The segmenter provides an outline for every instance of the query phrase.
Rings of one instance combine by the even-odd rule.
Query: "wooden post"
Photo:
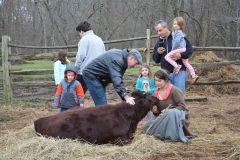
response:
[[[10,42],[11,41],[9,36],[2,36],[2,62],[3,78],[3,84],[4,100],[4,104],[7,105],[11,105],[12,101],[12,93],[11,82],[11,78],[9,72],[10,68],[10,64],[8,60],[8,56],[11,52],[11,48],[7,46]]]
[[[147,49],[146,58],[146,62],[149,66],[150,62],[150,29],[147,29],[146,32],[147,32],[147,36],[146,45]]]

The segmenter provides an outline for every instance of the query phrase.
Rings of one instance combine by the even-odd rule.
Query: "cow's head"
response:
[[[135,90],[137,91],[132,92],[131,96],[135,98],[135,102],[136,102],[138,106],[149,106],[150,108],[151,110],[153,106],[158,104],[158,100],[159,101],[156,97],[152,96],[147,93],[143,92],[139,90]]]
[[[132,92],[131,95],[131,96],[135,98],[135,100],[138,99],[146,98],[146,93],[145,92],[138,90],[136,90]]]

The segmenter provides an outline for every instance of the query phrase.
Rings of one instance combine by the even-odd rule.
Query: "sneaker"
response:
[[[195,77],[191,79],[191,84],[195,84],[199,78],[199,76],[195,75]]]
[[[176,76],[180,71],[182,67],[182,65],[178,65],[178,67],[174,69],[174,72]]]

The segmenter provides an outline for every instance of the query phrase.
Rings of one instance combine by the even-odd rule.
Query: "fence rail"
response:
[[[15,55],[11,54],[11,47],[23,48],[34,49],[58,49],[77,48],[77,45],[61,46],[50,47],[46,46],[42,47],[36,46],[28,46],[11,44],[11,39],[7,36],[2,36],[2,54],[0,57],[2,60],[2,70],[3,80],[3,84],[0,84],[0,87],[3,87],[4,103],[6,105],[11,105],[13,99],[12,94],[12,86],[17,87],[22,86],[20,87],[31,86],[50,86],[54,85],[54,81],[30,82],[11,82],[11,75],[30,75],[49,74],[53,74],[53,70],[40,69],[38,70],[15,70],[11,69],[11,65],[9,61],[10,60],[22,59],[35,60],[50,58],[54,58],[55,56],[54,54],[45,56],[39,54],[35,55],[28,56],[20,55]],[[151,38],[157,38],[158,35],[150,36],[150,31],[148,28],[146,32],[147,33],[147,37],[141,37],[125,39],[118,40],[104,41],[105,44],[125,42],[129,41],[138,40],[146,40],[146,48],[135,48],[139,51],[145,54],[146,58],[146,63],[150,65],[150,55],[153,51],[153,48],[150,48],[150,42]],[[197,47],[193,46],[194,51],[210,51],[208,50],[217,51],[239,51],[240,47]],[[207,67],[220,66],[234,64],[240,64],[240,61],[233,61],[229,62],[220,62],[212,63],[196,64],[192,64],[192,66],[197,67]],[[218,80],[220,81],[204,82],[197,82],[196,85],[217,85],[233,83],[240,83],[240,81],[234,80],[228,81]],[[75,57],[77,53],[70,53],[68,57]],[[127,84],[134,83],[131,81],[126,81]],[[190,84],[190,82],[186,81],[186,84]],[[158,63],[153,65],[159,65]]]

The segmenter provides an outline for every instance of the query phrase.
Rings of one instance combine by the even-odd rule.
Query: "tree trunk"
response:
[[[196,24],[196,23],[193,18],[191,18],[189,26],[192,26],[188,28],[191,28],[193,34],[195,34],[195,37],[193,39],[193,44],[196,44],[194,45],[199,46],[200,42],[200,35],[199,35],[200,33],[198,32],[199,28]],[[195,12],[194,7],[195,9],[194,5],[193,0],[190,0],[190,13],[192,17],[195,17]]]

